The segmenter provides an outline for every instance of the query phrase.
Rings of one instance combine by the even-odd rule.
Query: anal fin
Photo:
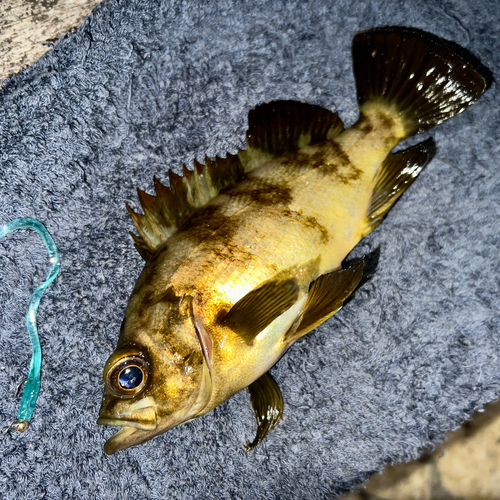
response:
[[[388,156],[380,167],[374,180],[374,186],[369,206],[363,237],[375,229],[382,221],[392,207],[404,192],[408,188],[431,159],[435,153],[435,144],[432,138],[403,151],[389,156]]]
[[[269,373],[265,373],[248,387],[257,424],[256,436],[252,442],[248,442],[243,446],[246,452],[256,447],[279,422],[282,418],[283,410],[283,399],[281,391],[277,383]]]
[[[311,283],[307,299],[302,311],[284,338],[284,343],[289,344],[294,342],[314,329],[332,316],[342,308],[344,302],[358,286],[363,276],[364,261],[360,260],[351,266],[345,269],[341,269],[321,276]]]

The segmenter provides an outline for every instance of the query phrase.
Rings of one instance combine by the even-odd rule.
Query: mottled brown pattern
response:
[[[345,174],[337,173],[337,177],[341,183],[345,184],[349,184],[354,181],[356,181],[360,179],[362,175],[362,171],[356,167],[352,166],[351,171]]]
[[[335,161],[326,164],[322,170],[326,176],[330,176],[334,174],[338,180],[344,184],[348,184],[352,182],[360,179],[362,175],[362,171],[356,167],[351,161],[340,145],[334,141],[330,141],[329,146],[331,152],[331,156]],[[345,172],[339,172],[340,167],[341,168],[349,169]]]
[[[155,291],[152,287],[151,289],[147,289],[143,294],[142,301],[141,301],[144,308],[146,308],[150,307],[156,302],[155,297]]]
[[[352,165],[350,159],[342,148],[337,142],[332,141],[328,146],[329,151],[332,159],[336,160],[327,166],[329,167],[333,167],[336,169],[339,167],[347,167]]]
[[[166,291],[159,287],[155,286],[156,267],[148,266],[147,272],[145,268],[145,282],[149,284],[149,287],[144,287],[140,302],[142,308],[146,309],[160,302],[167,304],[178,304],[182,298],[177,295],[172,287],[168,287]]]
[[[330,240],[328,231],[325,226],[319,223],[315,217],[309,216],[301,216],[299,220],[301,220],[302,224],[306,227],[312,228],[316,230],[320,234],[321,240],[323,244],[327,244]]]
[[[330,237],[328,231],[315,217],[311,216],[307,216],[303,214],[302,210],[298,211],[291,210],[287,209],[288,210],[283,210],[281,214],[284,220],[289,219],[300,223],[304,227],[309,229],[313,229],[319,234],[321,242],[324,244],[328,243]]]
[[[201,241],[210,236],[216,230],[227,223],[231,219],[223,213],[223,208],[219,205],[209,205],[198,210],[185,224],[181,226],[180,231],[188,233],[191,238]]]
[[[276,205],[288,205],[292,200],[291,190],[286,186],[268,183],[263,181],[251,182],[243,183],[226,192],[226,194],[232,198],[239,198],[239,202],[246,202],[249,204],[254,202],[263,206]]]
[[[291,153],[287,153],[281,156],[279,160],[282,165],[288,167],[304,168],[309,166],[309,161],[310,155],[299,151]]]
[[[396,127],[396,123],[391,116],[381,111],[378,111],[371,117],[361,113],[359,120],[354,126],[364,134],[367,135],[375,131],[382,131],[382,135],[386,135],[384,142],[385,146],[390,146],[392,149],[394,138],[394,131]]]
[[[161,302],[169,304],[178,304],[182,301],[182,297],[178,296],[175,292],[173,288],[174,287],[171,287],[167,288],[166,292],[159,296],[156,302]]]
[[[335,175],[340,182],[346,184],[359,179],[361,176],[362,172],[354,166],[339,144],[334,141],[326,141],[318,145],[319,149],[311,154],[301,151],[285,154],[279,160],[281,165],[299,170],[320,169],[327,176]],[[338,172],[341,167],[349,167],[350,171],[347,173]],[[365,130],[369,128],[367,123]]]
[[[376,113],[376,118],[381,128],[388,130],[392,130],[395,124],[394,120],[387,114],[380,111]]]
[[[183,265],[187,263],[194,275],[200,274],[208,276],[212,274],[215,267],[221,262],[233,263],[239,261],[249,262],[253,257],[250,251],[244,251],[238,241],[237,235],[241,234],[242,218],[233,210],[229,210],[228,214],[224,213],[223,207],[219,205],[210,205],[199,210],[197,214],[182,228],[182,234],[193,244],[193,254],[187,255]],[[242,193],[243,200],[240,209],[252,204],[253,200],[251,196],[246,196]],[[210,260],[200,258],[200,253],[209,252]]]
[[[310,157],[310,168],[314,168],[312,169],[318,168],[322,166],[327,162],[328,158],[326,153],[325,148],[323,148],[317,152],[312,154]]]
[[[229,227],[227,232],[218,232],[216,239],[211,247],[212,256],[216,259],[221,260],[226,260],[231,263],[236,257],[242,255],[242,250],[239,245],[234,243],[231,238],[233,233],[230,234],[231,228]],[[238,224],[233,222],[232,227],[232,231],[236,231]],[[250,258],[249,254],[244,257]],[[226,225],[230,226],[231,224]],[[224,229],[226,229],[225,225]]]
[[[356,125],[358,126],[359,130],[361,130],[364,134],[368,134],[373,131],[374,127],[373,125],[367,116],[362,114]]]
[[[384,147],[393,149],[392,148],[394,144],[394,136],[392,135],[388,135],[388,136],[384,138]]]
[[[281,165],[293,168],[299,170],[309,169],[313,168],[317,168],[324,164],[327,158],[323,148],[318,151],[312,154],[305,153],[300,151],[293,153],[288,153],[284,155],[280,159]]]
[[[258,189],[250,191],[247,195],[254,201],[261,205],[288,205],[292,201],[291,190],[286,187],[271,184],[267,184]]]

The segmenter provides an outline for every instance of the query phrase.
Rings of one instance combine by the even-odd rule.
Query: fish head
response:
[[[136,288],[128,304],[117,348],[107,361],[103,375],[105,385],[102,402],[97,423],[101,425],[120,426],[120,430],[108,439],[103,448],[108,454],[143,443],[175,426],[193,419],[202,413],[210,398],[212,389],[210,372],[198,339],[192,314],[191,297],[177,297],[170,289],[164,294],[153,293]]]

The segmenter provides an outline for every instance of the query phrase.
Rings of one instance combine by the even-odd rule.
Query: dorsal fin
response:
[[[249,112],[249,129],[247,133],[247,151],[240,151],[240,157],[246,171],[252,170],[270,159],[306,146],[315,144],[335,137],[343,131],[344,127],[340,118],[335,114],[319,106],[293,101],[278,100],[257,106]]]
[[[205,205],[223,189],[234,184],[242,178],[244,171],[238,155],[228,154],[226,158],[217,158],[213,161],[207,158],[204,165],[195,161],[193,172],[184,166],[182,177],[169,170],[170,187],[163,185],[154,177],[156,196],[152,196],[138,189],[139,201],[145,214],[140,214],[133,211],[127,203],[127,208],[134,224],[141,236],[132,235],[137,249],[142,257],[147,260],[193,213],[196,209]]]
[[[370,201],[366,222],[366,227],[363,234],[364,237],[376,228],[399,198],[412,183],[425,166],[431,160],[435,153],[436,147],[432,138],[425,141],[398,153],[388,156],[380,167],[374,180],[374,186],[372,195]]]
[[[228,154],[225,159],[217,157],[214,161],[207,158],[204,165],[195,161],[193,172],[184,166],[182,177],[169,170],[170,187],[165,186],[154,178],[156,197],[138,189],[139,200],[144,214],[135,213],[127,204],[127,209],[140,236],[132,235],[138,252],[146,260],[150,259],[152,254],[165,243],[170,236],[191,216],[196,209],[205,205],[221,191],[242,179],[244,173],[254,169],[269,159],[287,152],[337,136],[343,129],[343,123],[337,115],[319,106],[292,101],[275,101],[261,105],[250,111],[247,137],[248,151],[239,151],[238,155]]]

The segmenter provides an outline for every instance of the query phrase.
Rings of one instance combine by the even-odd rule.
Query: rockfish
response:
[[[247,449],[257,445],[282,417],[283,401],[280,389],[268,372],[292,344],[336,313],[359,284],[363,275],[363,260],[341,267],[352,248],[375,228],[432,157],[433,143],[431,139],[398,153],[389,154],[402,139],[421,133],[468,108],[486,90],[486,79],[466,56],[457,54],[446,42],[420,30],[390,26],[357,33],[353,41],[353,63],[361,117],[347,130],[337,115],[318,106],[291,101],[273,101],[250,110],[246,151],[194,165],[194,171],[184,168],[183,177],[170,172],[168,188],[155,179],[156,197],[138,190],[143,215],[128,208],[139,236],[133,235],[136,247],[146,263],[129,300],[116,349],[104,367],[104,395],[97,423],[122,427],[103,447],[108,454],[145,442],[175,426],[205,414],[242,389],[248,386],[257,421],[257,436]]]

